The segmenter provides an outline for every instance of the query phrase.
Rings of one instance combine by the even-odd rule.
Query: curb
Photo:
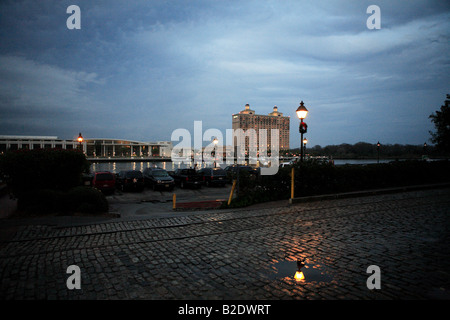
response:
[[[206,201],[187,202],[181,203],[176,203],[176,208],[172,210],[176,211],[195,210],[198,210],[219,209],[221,206],[223,201],[226,201],[224,200],[210,200]]]
[[[420,185],[397,187],[393,188],[379,189],[375,189],[342,193],[311,196],[302,197],[294,198],[289,199],[289,204],[292,204],[325,200],[340,199],[357,197],[366,196],[387,194],[410,191],[423,190],[439,188],[446,188],[450,187],[450,182],[448,183],[435,184],[425,185]]]

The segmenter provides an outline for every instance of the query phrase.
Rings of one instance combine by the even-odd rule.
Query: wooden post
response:
[[[173,210],[177,209],[176,208],[176,195],[174,192],[173,197]]]
[[[238,181],[234,180],[233,183],[229,198],[228,203],[228,205],[230,205],[234,191],[234,190],[236,186],[236,182]]]
[[[294,172],[295,171],[294,167],[292,167],[291,172],[291,199],[295,198],[294,197],[294,175],[295,177]]]

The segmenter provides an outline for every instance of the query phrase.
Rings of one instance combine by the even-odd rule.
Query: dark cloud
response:
[[[16,134],[57,135],[70,138],[81,129],[87,136],[116,137],[140,140],[168,140],[176,128],[192,128],[194,120],[202,120],[205,128],[217,128],[223,131],[231,127],[231,114],[240,111],[247,102],[259,113],[270,113],[274,105],[291,118],[291,146],[296,148],[298,137],[295,110],[302,99],[310,110],[308,139],[312,145],[363,141],[382,140],[386,143],[424,143],[432,126],[427,116],[439,108],[448,92],[449,76],[449,60],[446,54],[449,50],[450,6],[444,1],[377,1],[381,10],[381,30],[366,29],[367,9],[372,1],[199,1],[94,1],[79,0],[82,13],[81,30],[67,30],[66,25],[66,8],[73,3],[69,1],[8,1],[0,3],[0,36],[2,40],[0,51],[0,134]]]

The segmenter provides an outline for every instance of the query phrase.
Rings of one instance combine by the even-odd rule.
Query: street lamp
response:
[[[82,147],[83,137],[80,131],[78,138],[77,137],[77,141],[79,142],[79,149],[82,150]]]
[[[216,166],[216,146],[218,143],[218,139],[216,138],[214,138],[213,143],[214,143],[214,147],[213,151],[214,155],[214,169]]]
[[[381,145],[379,141],[377,143],[377,163],[379,163],[379,150]]]
[[[296,113],[298,117],[300,120],[299,132],[301,133],[301,157],[300,159],[302,163],[303,161],[304,156],[303,143],[303,134],[307,132],[307,124],[303,122],[303,119],[306,118],[308,111],[304,105],[303,101],[301,101],[300,106],[297,108]]]

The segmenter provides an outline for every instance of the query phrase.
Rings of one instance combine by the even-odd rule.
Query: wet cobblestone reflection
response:
[[[135,221],[120,221],[79,226],[59,227],[48,225],[31,225],[18,227],[14,236],[0,244],[0,299],[337,299],[449,299],[450,285],[450,254],[448,245],[450,225],[450,189],[441,189],[357,198],[314,202],[289,207],[219,211],[212,213],[193,214]],[[78,265],[81,271],[81,290],[68,290],[66,286],[68,265]],[[381,268],[381,290],[369,290],[366,285],[367,275],[366,270],[372,264]],[[299,282],[294,279],[297,260],[306,262],[302,270],[306,280]]]

